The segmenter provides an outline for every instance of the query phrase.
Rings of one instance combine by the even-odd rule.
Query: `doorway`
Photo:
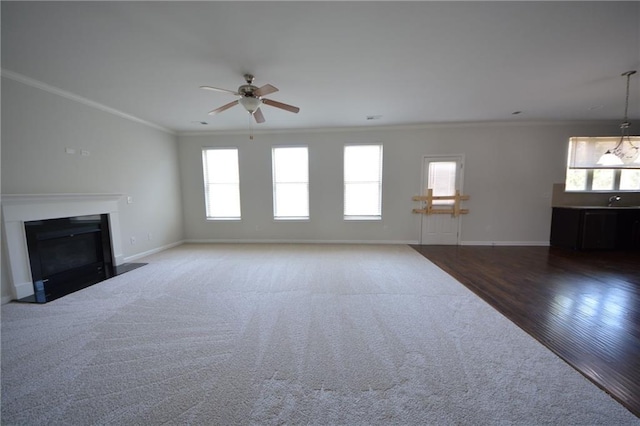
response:
[[[424,195],[429,189],[433,189],[433,196],[454,196],[457,189],[462,193],[464,159],[463,155],[448,155],[444,156],[423,156],[421,190]],[[434,214],[430,215],[424,214],[421,220],[421,230],[420,245],[458,245],[460,241],[460,216],[455,217],[447,214]],[[454,204],[454,200],[434,200],[433,206],[446,206]]]

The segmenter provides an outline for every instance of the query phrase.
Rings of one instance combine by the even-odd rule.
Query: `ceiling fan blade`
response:
[[[259,97],[267,95],[278,91],[279,89],[269,84],[267,84],[253,91],[253,95],[257,97]]]
[[[297,113],[299,112],[300,108],[290,105],[286,104],[276,101],[268,99],[262,99],[262,102],[267,105],[283,109],[290,112]]]
[[[230,93],[236,95],[240,95],[236,92],[231,90],[225,89],[209,86],[200,86],[200,89],[215,91]]]
[[[259,123],[264,123],[265,121],[265,119],[260,109],[258,108],[253,114],[254,117],[256,122]]]
[[[207,114],[212,115],[214,115],[224,111],[234,106],[240,102],[237,100],[234,101],[229,103],[211,111]]]

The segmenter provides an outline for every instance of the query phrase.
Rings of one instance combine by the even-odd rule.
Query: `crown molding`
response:
[[[59,88],[47,84],[15,72],[5,69],[0,69],[0,74],[4,77],[26,85],[79,103],[117,116],[161,131],[173,135],[177,135],[174,131],[154,123],[142,119],[132,115],[107,106]]]
[[[611,120],[578,120],[566,121],[492,121],[420,123],[397,125],[360,126],[331,127],[323,128],[293,128],[262,130],[254,131],[254,135],[309,133],[367,132],[374,131],[393,131],[456,128],[485,127],[515,127],[538,126],[581,125],[600,125],[619,124]],[[240,135],[247,134],[247,130],[242,129],[238,130],[223,129],[219,130],[189,131],[175,131],[99,103],[15,72],[0,68],[0,75],[7,78],[34,88],[42,90],[131,121],[136,122],[175,136],[182,137],[225,135]]]
[[[308,128],[271,129],[269,130],[252,131],[254,135],[310,133],[366,132],[377,131],[393,131],[414,130],[437,129],[474,128],[507,127],[554,126],[581,125],[618,125],[619,123],[612,120],[566,120],[564,121],[488,121],[466,122],[446,122],[397,125],[366,126],[348,127]],[[194,136],[233,135],[239,135],[248,134],[248,130],[228,130],[184,131],[177,131],[177,137],[185,136],[190,137]]]
[[[0,199],[4,205],[24,204],[33,203],[55,202],[92,201],[117,201],[122,198],[125,194],[115,193],[52,193],[48,194],[0,194]]]

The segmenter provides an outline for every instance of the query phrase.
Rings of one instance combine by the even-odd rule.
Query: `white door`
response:
[[[422,177],[422,195],[426,195],[428,190],[432,188],[434,196],[453,196],[458,189],[462,195],[462,187],[463,155],[453,155],[451,156],[431,156],[423,158]],[[429,215],[423,214],[421,225],[421,245],[459,245],[460,216],[456,217],[448,214],[435,214]],[[434,208],[445,208],[449,206],[453,207],[454,200],[433,201]]]

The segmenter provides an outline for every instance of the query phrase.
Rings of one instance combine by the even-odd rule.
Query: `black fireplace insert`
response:
[[[27,298],[32,302],[45,303],[94,284],[114,276],[114,265],[109,226],[108,214],[102,214],[25,222],[25,228],[31,269],[34,286],[34,295]]]

